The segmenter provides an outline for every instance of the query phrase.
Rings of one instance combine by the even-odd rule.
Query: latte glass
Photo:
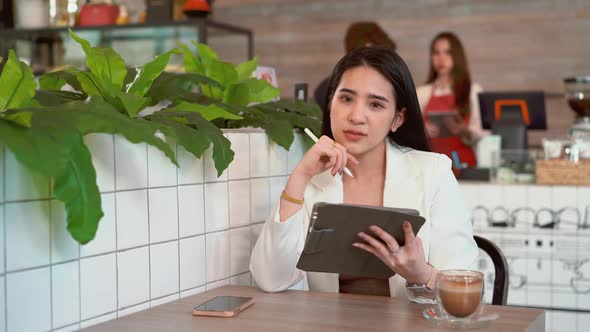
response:
[[[465,319],[477,313],[482,309],[484,301],[484,274],[478,271],[466,270],[446,270],[438,272],[436,284],[436,291],[437,303],[439,310],[445,319]]]

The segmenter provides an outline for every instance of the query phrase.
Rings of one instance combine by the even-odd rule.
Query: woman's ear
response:
[[[400,110],[400,112],[399,110],[395,116],[391,126],[391,132],[396,132],[398,128],[402,126],[405,121],[406,113],[407,113],[407,109],[405,107]]]

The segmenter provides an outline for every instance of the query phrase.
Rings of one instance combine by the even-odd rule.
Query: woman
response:
[[[476,159],[472,148],[483,135],[478,99],[477,94],[482,91],[480,85],[471,81],[464,49],[459,39],[453,32],[441,32],[432,40],[430,48],[430,66],[427,83],[417,89],[418,99],[426,121],[426,128],[431,140],[431,145],[434,152],[439,152],[451,157],[453,150],[457,152],[460,162],[466,163],[470,166],[476,166]]]
[[[306,153],[289,177],[276,210],[266,222],[252,253],[250,269],[257,285],[263,290],[271,292],[283,291],[306,277],[310,291],[348,292],[397,296],[405,294],[407,285],[420,284],[427,294],[422,297],[409,290],[408,295],[413,301],[428,302],[433,296],[437,269],[473,268],[478,252],[473,236],[469,216],[457,183],[450,169],[448,157],[430,152],[412,78],[406,65],[393,49],[381,46],[357,48],[341,59],[333,71],[328,90],[328,107],[324,113],[323,136]],[[418,210],[426,220],[415,238],[409,222],[404,224],[406,245],[400,247],[392,236],[375,227],[361,234],[354,246],[374,254],[397,274],[388,280],[369,279],[323,273],[307,273],[295,267],[305,242],[312,206],[319,201],[327,202],[410,208]],[[341,175],[346,165],[355,177]],[[383,244],[374,237],[378,237],[388,245]]]

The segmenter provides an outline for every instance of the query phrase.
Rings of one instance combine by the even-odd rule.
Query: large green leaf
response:
[[[100,98],[90,98],[90,101],[69,103],[54,107],[46,107],[41,111],[37,110],[33,110],[33,127],[40,125],[67,128],[74,128],[84,135],[90,133],[104,133],[119,134],[125,137],[129,141],[133,143],[146,143],[155,147],[162,151],[176,166],[177,164],[175,154],[168,144],[156,136],[155,133],[158,128],[148,121],[140,118],[133,119],[118,112],[110,105]]]
[[[220,129],[207,120],[198,113],[194,112],[162,112],[162,116],[167,116],[173,118],[181,117],[186,119],[190,124],[195,126],[199,130],[209,137],[213,144],[213,158],[219,177],[229,165],[234,157],[234,153],[231,149],[231,143],[223,134]]]
[[[119,92],[115,94],[119,100],[124,108],[126,112],[131,118],[135,118],[140,111],[150,104],[151,99],[149,98],[123,92]]]
[[[138,96],[144,96],[147,92],[156,78],[163,72],[167,65],[172,54],[177,54],[181,51],[177,49],[174,49],[158,56],[152,61],[137,69],[137,74],[135,79],[132,83],[127,90],[128,93],[134,94]]]
[[[127,74],[127,69],[124,61],[120,55],[111,48],[92,47],[90,43],[77,35],[70,29],[69,34],[70,32],[71,37],[81,45],[87,57],[86,60],[86,64],[89,69],[98,79],[103,85],[112,85],[116,90],[121,90],[124,81]]]
[[[70,102],[79,101],[85,100],[87,96],[83,94],[75,92],[54,90],[48,90],[40,89],[35,93],[35,98],[41,105],[46,106],[54,106]]]
[[[238,80],[238,73],[232,64],[220,61],[213,60],[205,65],[205,75],[227,87],[228,86],[237,82]]]
[[[245,80],[251,77],[253,72],[255,71],[258,65],[258,57],[255,57],[255,58],[249,61],[244,62],[240,64],[235,68],[238,74],[238,80],[241,81]]]
[[[8,111],[0,113],[0,120],[10,121],[23,127],[31,127],[32,116],[32,112],[28,111],[16,110],[8,110]]]
[[[197,47],[198,55],[200,58],[202,63],[206,65],[207,65],[212,62],[220,60],[217,54],[207,45],[202,43],[193,42]]]
[[[254,78],[251,78],[230,86],[225,92],[223,100],[225,103],[236,104],[246,106],[251,103],[257,103],[266,102],[275,98],[280,95],[280,89],[275,88],[266,81]]]
[[[188,46],[180,42],[179,43],[183,51],[184,59],[184,68],[186,72],[191,72],[196,73],[202,75],[204,74],[204,68],[202,64],[196,55],[194,55]]]
[[[162,72],[160,76],[155,80],[145,96],[151,98],[153,104],[165,100],[173,100],[185,93],[193,90],[200,83],[220,88],[224,88],[221,84],[205,76],[194,73],[174,73]]]
[[[13,50],[9,50],[9,55],[1,75],[0,76],[0,112],[9,109],[21,107],[21,106],[34,97],[37,84],[30,68],[24,63],[18,60]]]
[[[90,96],[94,96],[105,97],[105,98],[109,95],[100,81],[92,72],[78,71],[75,76],[77,81],[79,82],[83,92]]]
[[[183,124],[173,119],[157,115],[151,118],[151,120],[162,125],[161,131],[168,137],[173,137],[179,145],[183,147],[197,158],[201,158],[204,152],[209,146],[211,144],[211,140],[202,132],[196,129]]]
[[[98,227],[98,223],[104,215],[101,208],[101,196],[96,181],[96,173],[93,166],[90,152],[84,143],[81,135],[77,131],[66,132],[60,136],[59,142],[68,148],[68,160],[62,172],[54,176],[53,192],[58,199],[65,203],[65,207],[67,212],[67,228],[71,235],[81,244],[86,244],[94,238]],[[61,131],[57,127],[55,131]]]
[[[196,104],[182,101],[172,107],[162,110],[162,112],[196,112],[200,114],[208,121],[210,121],[219,118],[237,120],[242,119],[242,117],[228,112],[221,108],[213,104],[207,105]]]

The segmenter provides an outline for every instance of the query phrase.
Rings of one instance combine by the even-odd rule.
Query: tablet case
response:
[[[402,226],[404,221],[410,222],[416,235],[425,221],[417,210],[345,204],[333,204],[320,202],[315,204],[312,210],[308,232],[303,251],[296,266],[302,271],[336,273],[354,276],[386,279],[396,274],[377,257],[359,248],[354,247],[351,243],[363,241],[357,234],[362,231],[371,234],[369,226],[376,225],[393,235],[401,247],[404,243],[404,232]]]

